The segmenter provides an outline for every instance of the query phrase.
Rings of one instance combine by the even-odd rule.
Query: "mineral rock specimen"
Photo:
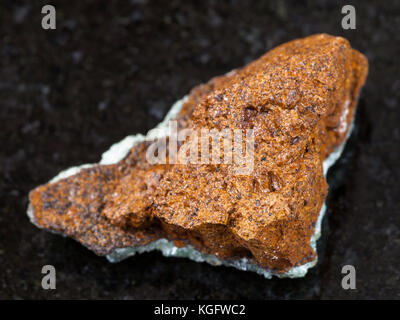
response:
[[[360,90],[366,78],[368,67],[366,58],[351,47],[346,39],[320,34],[280,45],[248,65],[194,88],[188,96],[174,105],[164,123],[145,137],[140,135],[128,137],[105,153],[100,163],[67,170],[48,183],[30,192],[29,216],[37,226],[72,237],[99,255],[106,255],[113,262],[137,253],[159,248],[165,255],[185,256],[198,261],[234,266],[240,269],[255,271],[267,277],[272,275],[294,277],[303,276],[316,262],[315,242],[318,237],[327,189],[327,183],[324,174],[331,163],[337,158],[349,132]],[[146,151],[154,139],[168,137],[167,120],[176,119],[178,131],[188,128],[195,130],[206,129],[254,130],[254,168],[250,174],[236,174],[232,164],[175,164],[169,162],[170,153],[165,164],[150,164],[146,157]]]

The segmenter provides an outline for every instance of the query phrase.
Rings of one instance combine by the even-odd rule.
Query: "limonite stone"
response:
[[[343,38],[318,34],[280,45],[249,64],[194,88],[188,95],[173,106],[163,122],[146,135],[129,136],[104,153],[99,164],[85,165],[64,171],[48,183],[38,187],[30,193],[29,217],[36,226],[74,238],[95,252],[115,262],[137,253],[159,250],[166,256],[186,257],[198,262],[229,266],[248,271],[253,271],[268,277],[301,277],[317,262],[316,243],[319,236],[328,188],[325,176],[328,169],[340,155],[349,134],[360,91],[366,79],[368,68],[367,60]],[[237,174],[235,163],[198,163],[178,164],[171,162],[171,148],[164,164],[151,164],[145,156],[150,145],[161,139],[169,140],[169,120],[175,120],[178,132],[186,128],[198,133],[203,129],[226,130],[254,131],[253,169],[248,174]]]

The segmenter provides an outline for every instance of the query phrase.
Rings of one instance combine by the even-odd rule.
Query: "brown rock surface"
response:
[[[202,252],[216,255],[222,259],[248,258],[252,263],[279,273],[313,260],[316,254],[310,244],[320,210],[327,194],[327,185],[322,168],[322,161],[344,141],[352,119],[360,90],[366,78],[368,66],[364,56],[351,48],[347,40],[327,35],[316,35],[284,44],[270,51],[252,63],[227,75],[216,78],[193,89],[177,117],[179,128],[238,129],[253,129],[255,134],[254,169],[250,175],[234,175],[233,165],[190,165],[174,164],[152,165],[146,161],[145,154],[149,141],[136,145],[123,160],[113,165],[101,165],[82,170],[76,175],[38,187],[30,193],[30,204],[35,222],[39,226],[74,238],[100,255],[110,254],[117,248],[144,245],[162,237],[173,240],[177,246],[191,245]]]

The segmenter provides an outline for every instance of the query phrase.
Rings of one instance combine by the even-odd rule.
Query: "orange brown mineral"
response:
[[[254,133],[254,168],[250,174],[236,175],[231,164],[151,164],[146,159],[146,151],[151,141],[137,143],[121,161],[110,165],[98,165],[81,170],[75,175],[37,187],[30,194],[30,213],[34,223],[40,227],[72,237],[99,255],[108,255],[120,248],[144,246],[162,238],[172,241],[178,247],[191,246],[202,253],[213,255],[222,260],[231,261],[246,258],[253,265],[279,274],[316,259],[316,253],[310,243],[321,208],[327,195],[328,186],[323,171],[323,161],[345,141],[354,113],[360,90],[366,79],[368,67],[366,58],[349,44],[344,38],[318,34],[286,43],[275,48],[249,64],[226,75],[215,78],[193,89],[176,117],[179,129],[252,129]]]

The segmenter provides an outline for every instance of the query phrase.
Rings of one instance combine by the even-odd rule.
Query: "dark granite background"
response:
[[[353,2],[357,11],[357,29],[344,31],[341,27],[341,7],[347,2],[327,1],[153,1],[147,0],[117,1],[29,1],[1,0],[0,6],[0,298],[24,299],[56,298],[168,299],[247,298],[257,299],[282,298],[343,299],[400,298],[400,188],[399,184],[400,144],[399,92],[400,88],[400,1],[367,1]],[[129,134],[144,133],[161,120],[173,102],[188,92],[193,86],[255,59],[269,49],[288,40],[320,32],[344,36],[370,60],[370,73],[359,104],[355,130],[341,160],[329,173],[330,192],[327,203],[328,211],[323,224],[323,236],[319,243],[320,263],[303,279],[267,280],[255,274],[242,272],[229,268],[218,268],[181,259],[163,258],[160,253],[149,253],[134,257],[117,264],[109,264],[105,258],[98,257],[74,241],[39,230],[30,223],[26,215],[27,195],[32,188],[47,181],[63,169],[83,163],[97,162],[108,147]],[[41,288],[41,267],[46,264],[55,265],[57,272],[57,290],[47,292]],[[41,6],[52,3],[57,8],[57,30],[41,30]],[[341,267],[347,264],[353,264],[357,271],[357,290],[342,290],[341,285]]]

